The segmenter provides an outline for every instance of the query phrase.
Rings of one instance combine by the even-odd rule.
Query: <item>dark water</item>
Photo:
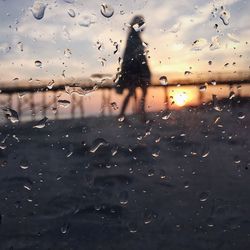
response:
[[[249,186],[250,177],[249,140],[249,102],[231,107],[222,105],[223,111],[217,111],[211,105],[191,109],[173,110],[171,114],[164,112],[152,113],[148,115],[151,121],[147,124],[142,124],[136,115],[129,117],[128,121],[121,123],[112,117],[49,121],[43,129],[33,129],[33,123],[13,124],[9,123],[1,128],[1,141],[0,160],[0,249],[89,249],[185,249],[219,249],[226,250],[233,249],[242,250],[248,249],[250,240],[250,224],[249,213],[250,209]],[[167,120],[161,119],[167,115]]]

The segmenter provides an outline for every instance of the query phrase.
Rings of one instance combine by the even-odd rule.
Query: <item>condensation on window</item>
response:
[[[250,70],[249,59],[249,17],[250,2],[242,0],[178,0],[109,0],[105,1],[63,0],[0,0],[1,27],[0,32],[0,243],[1,249],[136,249],[248,249],[250,224],[248,213],[250,208],[249,189],[250,174],[249,141]]]

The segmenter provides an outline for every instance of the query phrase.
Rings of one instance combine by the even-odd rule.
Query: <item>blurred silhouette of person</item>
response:
[[[122,93],[124,89],[128,89],[128,93],[123,102],[119,116],[120,117],[124,117],[124,114],[130,99],[130,98],[134,96],[136,101],[136,88],[140,87],[142,91],[142,96],[140,101],[139,110],[143,120],[146,121],[145,105],[145,101],[147,93],[147,88],[150,84],[151,74],[147,61],[145,54],[144,48],[145,48],[141,39],[140,34],[142,32],[145,25],[144,17],[139,15],[133,18],[130,24],[130,28],[128,36],[127,41],[120,72],[116,87],[117,93],[123,94]]]

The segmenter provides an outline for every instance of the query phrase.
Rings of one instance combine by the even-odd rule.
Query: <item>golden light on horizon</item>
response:
[[[185,106],[194,105],[199,103],[199,91],[197,87],[186,86],[184,87],[170,87],[168,91],[168,98],[172,108],[181,108]]]
[[[176,105],[180,107],[184,106],[186,104],[188,97],[186,93],[184,92],[182,93],[177,93],[177,94],[173,96],[173,100]]]

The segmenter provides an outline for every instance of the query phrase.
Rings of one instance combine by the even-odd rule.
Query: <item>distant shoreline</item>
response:
[[[90,90],[94,88],[99,89],[111,89],[115,87],[115,83],[110,82],[108,83],[103,84],[96,82],[92,82],[88,84],[76,83],[69,83],[65,82],[64,84],[57,85],[50,88],[49,87],[45,85],[39,86],[19,86],[21,87],[15,86],[13,88],[13,84],[11,87],[3,86],[5,87],[0,87],[0,94],[8,94],[22,92],[54,91],[65,90],[65,86],[75,87],[79,87],[83,89],[84,90]],[[166,85],[157,84],[153,84],[150,86],[157,87],[167,87],[172,86],[172,87],[181,85],[182,86],[198,86],[206,83],[210,85],[211,85],[211,81],[195,81],[191,82],[187,81],[185,82],[179,81],[181,82],[177,82],[173,81],[175,82],[170,82]],[[217,82],[215,78],[216,85],[230,85],[241,84],[245,85],[246,84],[250,84],[250,79],[238,80],[218,81]]]

